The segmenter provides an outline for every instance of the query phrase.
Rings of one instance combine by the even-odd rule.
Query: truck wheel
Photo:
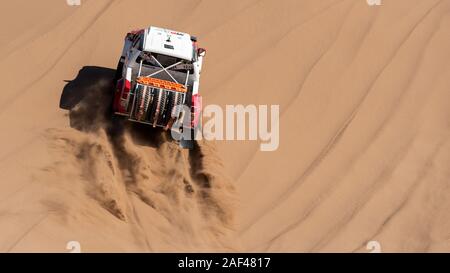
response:
[[[114,84],[116,84],[118,80],[122,77],[122,71],[124,64],[123,62],[119,60],[119,62],[118,62],[114,78]]]
[[[111,136],[117,136],[123,134],[123,133],[125,129],[125,124],[126,118],[122,116],[114,114],[112,114],[110,121],[107,128],[108,134]]]

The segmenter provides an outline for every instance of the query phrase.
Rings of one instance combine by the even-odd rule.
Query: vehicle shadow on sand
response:
[[[69,111],[69,121],[72,128],[85,132],[94,132],[102,128],[104,128],[112,142],[117,142],[117,138],[121,137],[125,130],[129,131],[131,136],[136,144],[154,147],[158,147],[163,141],[167,139],[169,133],[157,128],[150,128],[146,125],[129,123],[119,117],[114,117],[112,111],[112,106],[114,86],[115,69],[95,66],[84,66],[78,73],[75,79],[67,81],[62,91],[59,107]]]
[[[117,187],[115,181],[123,185],[127,192],[132,194],[173,225],[177,234],[181,231],[186,232],[186,236],[192,236],[190,229],[186,229],[186,222],[194,228],[198,226],[190,219],[201,219],[201,229],[194,234],[202,234],[207,230],[209,235],[221,240],[233,226],[235,196],[234,187],[228,178],[222,171],[220,161],[213,146],[207,143],[194,142],[193,148],[186,153],[170,135],[170,131],[166,131],[146,125],[137,124],[113,117],[111,108],[113,97],[115,70],[96,66],[87,66],[82,68],[74,79],[67,82],[62,91],[60,102],[60,108],[67,110],[71,127],[83,133],[87,137],[76,135],[72,138],[71,134],[55,137],[64,140],[55,145],[62,145],[62,157],[72,156],[67,163],[68,169],[75,166],[74,174],[80,171],[81,177],[87,181],[86,193],[110,213],[121,221],[128,221],[137,215],[128,213],[127,206],[132,203],[123,201],[122,187]],[[154,147],[154,149],[142,149],[138,146]]]

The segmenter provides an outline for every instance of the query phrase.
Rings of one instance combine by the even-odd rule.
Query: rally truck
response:
[[[198,47],[197,38],[186,33],[152,26],[148,28],[132,31],[126,35],[121,57],[118,63],[115,78],[115,87],[113,103],[113,114],[124,118],[130,121],[146,124],[152,127],[160,127],[166,130],[176,126],[185,137],[180,142],[181,146],[191,147],[194,136],[201,126],[201,120],[202,100],[199,94],[200,76],[203,59],[207,50]]]

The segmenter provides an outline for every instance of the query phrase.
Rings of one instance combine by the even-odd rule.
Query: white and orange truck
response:
[[[153,127],[161,127],[167,130],[172,128],[175,123],[183,125],[178,128],[191,131],[189,140],[193,140],[195,133],[201,126],[201,119],[202,101],[199,91],[201,69],[206,50],[197,46],[197,38],[186,33],[152,26],[148,28],[129,32],[126,36],[122,54],[118,63],[115,79],[115,87],[113,105],[114,115],[125,117],[130,121],[147,124]]]

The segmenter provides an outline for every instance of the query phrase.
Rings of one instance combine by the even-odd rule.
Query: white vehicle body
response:
[[[144,33],[143,50],[162,54],[177,57],[186,60],[192,60],[193,56],[193,45],[189,34],[166,29],[154,27],[149,27],[151,28],[146,29]]]
[[[135,32],[142,37],[140,41],[133,43],[131,39],[126,39],[122,54],[122,59],[124,62],[124,66],[127,66],[127,61],[132,61],[143,51],[157,53],[178,58],[192,62],[194,72],[192,76],[194,77],[192,85],[193,89],[193,94],[197,94],[199,89],[200,77],[204,55],[196,54],[195,42],[193,43],[196,39],[189,34],[168,29],[167,29],[152,26],[146,29]]]
[[[192,115],[190,129],[198,128],[201,108],[201,96],[199,95],[200,77],[204,57],[206,51],[202,48],[198,48],[196,38],[186,33],[155,27],[150,28],[133,31],[127,34],[116,74],[116,89],[114,97],[113,107],[115,114],[128,117],[131,121],[149,124],[166,128],[170,128],[173,123],[173,119],[177,120],[184,119],[184,115],[173,114],[175,106],[182,105],[190,107]]]

